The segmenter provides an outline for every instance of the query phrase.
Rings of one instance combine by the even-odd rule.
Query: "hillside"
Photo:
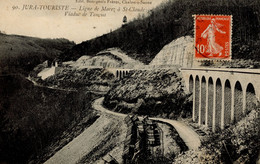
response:
[[[31,37],[15,35],[8,35],[0,33],[0,67],[1,73],[10,72],[14,73],[18,72],[26,74],[30,71],[37,65],[48,59],[52,60],[58,57],[59,54],[76,44],[65,39],[43,39]]]
[[[163,47],[162,49],[154,58],[149,64],[151,68],[160,68],[174,66],[180,66],[186,68],[202,66],[204,67],[227,68],[246,68],[250,69],[255,68],[260,68],[260,60],[252,59],[234,59],[230,61],[226,61],[222,60],[218,61],[199,61],[193,60],[194,52],[194,41],[192,37],[188,36],[184,36],[174,40],[168,44]]]
[[[105,95],[104,104],[108,108],[115,111],[125,113],[134,113],[142,115],[156,116],[159,115],[170,118],[174,118],[178,116],[182,113],[186,115],[190,113],[191,106],[190,102],[189,95],[183,85],[183,80],[181,77],[179,70],[176,68],[174,69],[166,70],[140,70],[135,72],[131,74],[127,77],[122,79],[110,89],[110,91]]]
[[[28,158],[33,155],[38,156],[47,152],[45,148],[49,147],[53,142],[59,141],[64,131],[78,131],[73,128],[83,119],[88,124],[97,118],[96,114],[91,108],[91,103],[97,96],[84,91],[74,92],[34,86],[32,83],[21,76],[0,76],[0,95],[1,95],[0,108],[0,163],[27,163]],[[86,128],[85,124],[82,128]]]
[[[259,54],[260,50],[259,46],[260,42],[259,39],[260,35],[259,30],[259,25],[260,1],[251,0],[247,1],[223,0],[219,1],[205,0],[198,0],[195,2],[191,0],[170,0],[151,11],[147,17],[142,16],[139,18],[129,23],[125,26],[114,31],[94,39],[83,42],[75,46],[66,52],[59,57],[64,60],[77,60],[81,55],[93,56],[98,52],[105,49],[113,47],[118,47],[128,54],[132,58],[140,60],[144,63],[148,64],[162,48],[173,40],[182,36],[186,36],[188,35],[193,36],[194,28],[192,15],[197,14],[216,14],[233,15],[232,47],[233,55],[232,55],[234,59],[253,59],[260,60]]]
[[[190,150],[180,155],[175,159],[174,163],[227,163],[227,164],[231,163],[238,164],[242,163],[247,164],[256,163],[258,164],[260,161],[259,154],[260,150],[259,146],[260,146],[259,130],[260,114],[260,107],[254,109],[242,119],[242,120],[226,129],[218,133],[213,133],[208,136],[203,143],[199,151]]]

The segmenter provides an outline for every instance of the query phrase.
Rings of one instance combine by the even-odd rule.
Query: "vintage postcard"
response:
[[[260,0],[36,0],[0,0],[0,164],[152,164],[196,164],[201,163],[242,164],[260,163],[260,14]]]

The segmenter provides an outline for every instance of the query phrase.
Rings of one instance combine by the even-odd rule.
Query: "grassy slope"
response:
[[[94,39],[82,43],[75,46],[71,49],[63,54],[62,59],[67,60],[76,59],[83,55],[93,55],[102,50],[112,47],[118,47],[128,53],[128,55],[145,63],[149,63],[154,57],[163,47],[165,45],[177,38],[186,35],[193,35],[193,14],[218,14],[233,15],[233,33],[232,37],[233,41],[232,54],[233,58],[252,59],[260,60],[259,54],[260,50],[259,45],[260,44],[259,37],[260,36],[259,29],[259,25],[260,1],[254,1],[250,0],[246,1],[236,1],[224,0],[220,1],[214,0],[196,0],[196,2],[189,0],[171,0],[151,11],[149,17],[142,17],[129,23],[125,26],[117,30]]]
[[[9,72],[18,72],[26,74],[27,73],[40,63],[48,59],[52,60],[58,57],[60,53],[70,48],[75,44],[65,39],[43,39],[31,37],[22,36],[14,35],[8,35],[0,33],[0,67],[1,73]]]

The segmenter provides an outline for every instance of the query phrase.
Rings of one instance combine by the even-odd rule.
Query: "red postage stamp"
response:
[[[195,23],[195,58],[198,59],[223,59],[223,60],[227,59],[231,59],[231,46],[232,24],[232,16],[222,15],[194,15]]]

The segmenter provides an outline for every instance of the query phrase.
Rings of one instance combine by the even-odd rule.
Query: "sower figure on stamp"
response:
[[[223,47],[216,43],[215,39],[216,35],[215,36],[216,31],[217,31],[223,34],[226,34],[226,32],[219,29],[219,28],[224,25],[222,25],[218,23],[217,24],[214,18],[210,20],[212,21],[211,22],[206,29],[201,35],[201,38],[202,36],[205,40],[207,37],[207,53],[211,53],[207,56],[213,56],[213,54],[218,54],[218,52],[220,57],[222,55],[221,51],[223,50]]]

